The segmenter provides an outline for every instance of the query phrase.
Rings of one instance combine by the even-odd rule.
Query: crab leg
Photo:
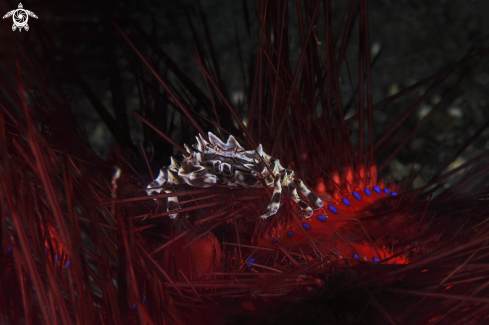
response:
[[[280,207],[280,201],[281,197],[282,185],[281,184],[283,175],[279,175],[281,174],[275,176],[274,183],[274,189],[273,193],[272,198],[267,208],[267,212],[259,217],[265,220],[276,213]]]
[[[162,168],[157,178],[153,182],[149,184],[146,191],[148,195],[152,195],[156,193],[160,193],[164,190],[161,188],[154,188],[157,187],[161,187],[167,184],[170,185],[176,185],[185,183],[175,172],[170,169],[166,168]],[[167,210],[168,212],[177,210],[181,209],[178,201],[178,197],[174,196],[175,197],[167,197]],[[167,193],[175,193],[175,191],[171,189],[165,189],[164,192]],[[168,216],[174,220],[177,216],[177,212]],[[172,156],[172,164],[176,163],[175,162]]]
[[[286,180],[288,186],[289,192],[289,194],[292,199],[303,211],[303,215],[306,219],[310,218],[313,214],[314,213],[312,208],[307,205],[303,200],[301,200],[294,185],[290,180]]]
[[[310,191],[306,187],[301,179],[296,179],[295,181],[297,186],[302,194],[310,201],[313,205],[314,210],[317,210],[323,207],[323,202],[314,194]]]
[[[181,208],[178,201],[178,197],[174,196],[175,197],[168,197],[168,203],[167,212],[178,210],[182,209]],[[177,217],[178,213],[173,213],[175,214],[171,214],[168,216],[172,219],[174,219]],[[165,193],[174,193],[175,191],[171,189],[167,189],[166,188]]]

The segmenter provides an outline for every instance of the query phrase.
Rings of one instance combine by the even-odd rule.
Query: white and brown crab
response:
[[[189,155],[180,162],[171,156],[171,166],[161,168],[158,177],[147,186],[147,195],[162,193],[175,193],[171,188],[164,188],[169,185],[187,184],[196,187],[209,187],[219,184],[231,186],[254,187],[262,187],[261,178],[268,187],[274,187],[273,195],[265,214],[261,215],[261,219],[266,219],[276,213],[280,207],[282,186],[288,187],[290,198],[301,208],[304,218],[312,217],[313,211],[323,207],[323,202],[305,186],[302,180],[294,178],[294,171],[282,167],[278,159],[274,159],[263,151],[261,143],[255,150],[246,151],[231,134],[225,144],[216,136],[209,131],[208,136],[210,143],[205,140],[201,135],[195,137],[198,142],[191,147],[184,145]],[[177,197],[168,197],[168,212],[181,209]],[[298,196],[297,188],[312,206],[312,208]],[[177,213],[169,214],[172,219],[176,218]]]

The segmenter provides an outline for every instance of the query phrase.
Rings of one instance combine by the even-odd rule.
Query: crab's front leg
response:
[[[166,185],[177,185],[186,183],[182,178],[180,178],[176,172],[171,169],[176,168],[177,162],[172,156],[172,166],[162,168],[157,178],[147,186],[147,190],[146,191],[148,195],[158,194],[164,191],[164,193],[175,193],[174,189],[163,189],[162,187]],[[175,211],[181,209],[178,201],[178,197],[172,196],[167,198],[167,212]],[[177,212],[168,216],[174,220],[177,216]]]
[[[200,187],[202,188],[214,186],[217,182],[217,176],[213,174],[206,172],[204,167],[199,165],[194,164],[191,162],[184,160],[178,172],[178,176],[182,177],[187,184],[196,187]]]
[[[274,192],[273,190],[272,198],[267,208],[267,212],[259,217],[262,219],[265,220],[276,213],[280,207],[281,194],[282,190],[282,184],[281,186],[283,174],[278,174],[275,176],[274,183]]]
[[[181,209],[181,206],[179,204],[178,197],[174,196],[170,197],[168,197],[168,201],[167,212],[179,210]],[[175,219],[178,215],[178,213],[172,213],[174,214],[170,214],[169,216],[171,219]],[[167,189],[166,188],[165,193],[174,193],[175,191],[171,189]]]

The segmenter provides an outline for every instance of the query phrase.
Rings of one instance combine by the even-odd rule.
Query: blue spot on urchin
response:
[[[11,252],[12,248],[10,246],[7,251],[9,254]]]
[[[397,196],[399,194],[395,192],[391,192],[393,193],[390,195],[395,196]]]
[[[373,261],[374,259],[374,262],[379,262],[380,260],[376,257],[374,257]]]
[[[70,261],[68,260],[65,264],[65,268],[66,268],[70,265]]]
[[[384,188],[384,192],[387,194],[390,194],[390,190],[386,188],[385,190]]]
[[[370,196],[371,194],[369,189],[367,188],[364,190],[367,195]]]
[[[303,223],[302,225],[305,229],[310,230],[311,228],[311,226],[307,223]]]
[[[331,210],[333,213],[338,214],[338,210],[336,209],[337,208],[331,205],[330,205],[328,206],[329,210]]]
[[[132,307],[132,309],[136,309],[136,304],[133,304]]]
[[[373,188],[375,191],[376,192],[379,194],[381,193],[381,191],[379,187],[378,186],[374,186]]]
[[[325,222],[327,218],[327,214],[326,216],[322,215],[318,215],[317,217],[320,221]]]
[[[273,239],[272,243],[276,244],[277,242],[278,244],[278,240],[277,239]]]
[[[57,261],[58,259],[58,255],[56,253],[55,258]]]
[[[248,261],[247,267],[250,268],[251,267],[253,262],[255,262],[255,259],[253,258],[249,258]]]
[[[144,305],[146,302],[147,298],[145,297],[143,297],[142,302]]]
[[[343,198],[342,201],[346,206],[350,207],[351,206],[349,201],[345,198]]]
[[[288,233],[287,231],[287,235],[290,237],[293,237],[295,235],[293,231],[289,231]]]
[[[361,198],[360,195],[356,192],[353,193],[353,194],[355,198],[359,200],[360,202]]]
[[[314,251],[311,255],[312,257],[316,257],[316,253]]]
[[[354,257],[355,259],[359,259],[359,256],[356,254],[354,254]]]

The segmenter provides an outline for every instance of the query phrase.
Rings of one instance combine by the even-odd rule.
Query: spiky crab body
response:
[[[267,212],[260,216],[264,220],[276,213],[280,207],[282,187],[287,187],[291,198],[301,208],[303,216],[307,219],[313,215],[313,211],[323,207],[322,201],[303,184],[302,180],[294,178],[294,171],[282,167],[279,160],[273,158],[264,152],[261,144],[254,150],[246,151],[231,134],[225,144],[216,136],[210,132],[208,134],[209,142],[200,135],[195,137],[197,141],[191,148],[185,145],[188,155],[181,162],[171,156],[171,166],[161,168],[157,178],[147,186],[147,195],[157,194],[162,192],[173,193],[172,189],[166,186],[186,184],[196,187],[210,187],[218,184],[231,186],[252,187],[258,188],[264,185],[274,188],[272,198],[267,208]],[[177,197],[168,197],[168,211],[175,211],[180,209]],[[297,190],[307,199],[309,205],[301,199]],[[178,213],[170,214],[170,218],[176,218]]]

